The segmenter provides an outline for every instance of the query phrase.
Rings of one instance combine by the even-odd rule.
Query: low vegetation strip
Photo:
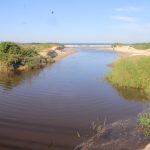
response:
[[[114,48],[118,47],[127,46],[131,47],[137,50],[149,50],[150,48],[150,43],[141,43],[127,44],[119,43],[115,43],[111,46]]]
[[[130,87],[131,88],[140,89],[144,91],[147,95],[148,96],[150,96],[150,57],[148,56],[140,56],[138,57],[132,57],[124,58],[120,59],[114,63],[113,62],[113,67],[112,72],[111,72],[106,75],[106,79],[112,83],[115,86],[126,88]]]
[[[136,49],[143,50],[145,50],[150,49],[150,43],[139,43],[135,44],[132,44],[131,46]]]
[[[49,49],[47,50],[49,50],[53,48],[54,47],[58,47],[62,48],[65,46],[63,44],[57,43],[26,43],[22,44],[22,43],[18,45],[24,48],[27,48],[36,49],[36,51],[40,52],[41,51]]]

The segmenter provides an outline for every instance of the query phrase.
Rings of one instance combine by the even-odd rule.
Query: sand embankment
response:
[[[58,54],[54,59],[56,61],[58,61],[64,58],[65,57],[75,53],[77,52],[74,50],[65,50],[61,52],[59,51],[57,51],[57,55]]]
[[[39,53],[41,56],[46,57],[51,56],[55,62],[60,60],[69,55],[76,53],[76,51],[74,50],[70,50],[60,49],[57,47],[53,47],[53,48],[49,50],[47,49],[43,50],[40,52]]]
[[[133,56],[150,56],[150,49],[144,50],[138,50],[130,46],[118,46],[114,48],[114,52],[115,51],[120,54],[122,55]]]

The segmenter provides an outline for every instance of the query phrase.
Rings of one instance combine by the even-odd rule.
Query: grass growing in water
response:
[[[140,89],[144,91],[147,95],[148,96],[150,96],[150,57],[142,56],[140,57],[124,58],[117,61],[113,64],[113,67],[112,72],[111,72],[106,75],[106,79],[111,82],[114,86],[123,87],[121,88],[126,88],[130,87],[131,88]]]
[[[139,114],[138,118],[139,116],[139,123],[140,125],[150,127],[150,113],[142,113],[140,114]]]
[[[143,134],[145,134],[143,135],[149,137],[150,135],[150,113],[148,112],[146,113],[140,113],[138,116],[139,127],[139,131]]]

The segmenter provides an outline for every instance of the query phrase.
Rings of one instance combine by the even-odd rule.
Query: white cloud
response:
[[[130,7],[124,7],[116,8],[115,10],[119,12],[138,12],[142,9],[141,8],[133,6],[128,6]]]
[[[136,18],[128,16],[125,16],[118,15],[114,16],[111,16],[112,19],[120,21],[128,22],[132,22],[136,21]]]

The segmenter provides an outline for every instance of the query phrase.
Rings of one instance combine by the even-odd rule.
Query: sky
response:
[[[150,0],[85,0],[0,0],[0,41],[30,42],[49,42],[72,43],[109,43],[120,42],[125,43],[150,42]],[[54,14],[50,13],[54,10]]]

